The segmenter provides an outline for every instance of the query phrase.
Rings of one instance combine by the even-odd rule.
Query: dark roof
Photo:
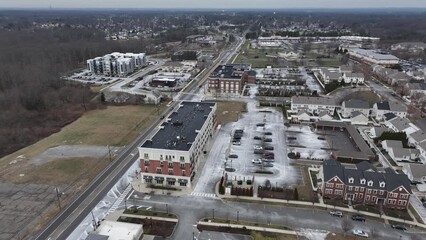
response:
[[[365,161],[364,161],[362,162],[361,162],[357,164],[356,165],[357,170],[362,171],[364,171],[371,170],[376,172],[377,170],[374,166],[369,163]]]
[[[356,99],[349,99],[351,100],[344,101],[345,107],[350,108],[369,109],[370,109],[370,106],[368,102],[362,100]]]
[[[414,123],[417,125],[417,126],[425,132],[426,132],[426,118],[422,118],[418,120]]]
[[[380,102],[376,103],[377,105],[377,109],[384,110],[390,110],[389,102],[385,101],[384,102]]]
[[[241,79],[241,76],[242,72],[249,71],[251,70],[251,66],[248,64],[229,64],[225,65],[219,65],[210,75],[210,77],[215,78],[220,78],[237,79]]]
[[[387,122],[388,121],[397,117],[394,113],[387,113],[385,115],[384,113],[384,118]]]
[[[99,234],[95,233],[89,233],[85,240],[108,240],[109,236]]]
[[[367,163],[356,164],[357,169],[351,169],[343,167],[342,165],[335,160],[328,160],[323,163],[324,182],[327,182],[333,178],[337,176],[347,185],[364,187],[376,189],[380,189],[380,182],[385,182],[385,186],[382,190],[392,191],[401,186],[403,186],[411,194],[410,182],[408,178],[405,174],[398,174],[390,170],[385,170],[385,172],[377,172],[374,167]],[[368,181],[372,181],[373,186],[368,186]],[[361,184],[361,179],[365,179],[365,184]],[[353,178],[353,182],[349,183],[349,178]],[[376,171],[369,171],[369,169],[373,169]]]
[[[212,109],[215,105],[215,103],[199,102],[182,102],[178,110],[170,115],[167,120],[163,122],[160,129],[151,139],[144,142],[142,146],[143,148],[172,149],[184,151],[188,151],[190,148],[198,133],[197,130],[200,130],[206,121],[206,117],[211,113]]]

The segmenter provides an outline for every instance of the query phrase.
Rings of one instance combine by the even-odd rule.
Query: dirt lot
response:
[[[247,104],[243,102],[217,102],[217,119],[219,124],[222,124],[230,122],[237,122],[243,112],[247,112]]]
[[[338,233],[329,233],[326,238],[326,240],[339,240],[343,239],[348,240],[355,240],[366,239],[360,237],[354,236],[350,233],[346,233],[346,235],[345,235]]]
[[[19,207],[11,207],[0,204],[0,219],[4,219],[8,216],[26,216],[22,219],[18,217],[9,220],[9,227],[2,227],[0,234],[0,239],[8,239],[12,236],[16,236],[18,230],[24,230],[26,226],[30,226],[30,222],[41,216],[46,209],[48,215],[53,216],[58,209],[55,203],[54,187],[59,187],[65,194],[62,198],[63,206],[73,196],[86,186],[92,179],[110,163],[109,154],[98,154],[94,157],[87,156],[81,157],[81,152],[92,146],[122,146],[129,143],[158,117],[156,106],[111,106],[106,109],[90,111],[74,122],[68,125],[58,132],[32,145],[0,159],[0,184],[9,184],[7,188],[0,188],[0,197],[4,195],[5,199],[0,198],[0,202],[4,203],[11,196],[22,196],[15,199],[13,204]],[[71,146],[70,150],[62,156],[54,157],[58,153],[41,154],[54,147],[65,145]],[[28,214],[28,208],[18,206],[26,206],[33,198],[37,199],[37,204],[32,207],[30,211],[37,214]],[[41,188],[28,196],[28,188]],[[162,112],[164,105],[157,111]],[[40,226],[33,226],[32,231]]]

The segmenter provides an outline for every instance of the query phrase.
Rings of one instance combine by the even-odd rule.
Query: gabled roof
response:
[[[382,110],[390,110],[389,103],[386,101],[382,102],[378,102],[375,104],[377,107],[377,109]]]
[[[413,177],[414,178],[421,178],[425,176],[426,176],[426,165],[424,164],[407,164],[406,168],[408,168],[411,173],[411,174]]]
[[[424,130],[419,130],[409,135],[409,137],[413,139],[415,142],[419,143],[426,140],[426,134],[422,131]]]
[[[404,118],[403,118],[398,117],[394,118],[387,122],[391,125],[399,132],[401,132],[405,130],[406,129],[411,127],[410,124],[411,123],[408,119]]]
[[[385,120],[388,121],[397,117],[394,113],[387,113],[383,115]]]
[[[397,147],[402,148],[403,146],[402,141],[394,140],[386,140],[382,141],[382,144],[386,143],[387,147],[394,148],[399,148]]]
[[[419,150],[415,149],[405,148],[394,147],[396,148],[392,148],[393,154],[396,158],[402,158],[406,156],[410,156],[412,154],[419,154]]]
[[[368,102],[362,100],[356,99],[351,99],[346,101],[345,101],[341,104],[346,108],[351,108],[366,109],[370,109],[370,106]]]
[[[357,170],[362,171],[367,171],[371,170],[376,172],[377,170],[374,166],[369,163],[365,161],[363,161],[355,165],[357,169]]]
[[[347,185],[364,187],[368,188],[381,189],[389,191],[392,191],[401,186],[405,188],[411,194],[410,182],[405,174],[399,174],[394,172],[390,169],[383,173],[384,172],[371,171],[371,167],[366,164],[358,165],[360,169],[352,169],[344,168],[340,163],[335,160],[328,160],[323,163],[324,182],[327,182],[335,177],[337,177],[343,181]],[[381,182],[384,182],[385,184],[384,188],[379,187]],[[365,184],[361,184],[361,179],[365,179]],[[354,179],[353,183],[349,183],[350,178]],[[372,181],[372,186],[368,186],[368,182]]]

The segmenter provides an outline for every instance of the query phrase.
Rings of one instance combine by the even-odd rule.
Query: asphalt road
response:
[[[114,161],[97,176],[83,192],[79,195],[58,215],[48,224],[48,226],[32,239],[42,240],[49,239],[66,239],[71,233],[90,212],[103,198],[108,192],[117,182],[127,170],[138,158],[138,151],[137,147],[141,145],[146,138],[162,120],[158,118],[154,123],[149,126],[141,135],[118,155]],[[228,50],[220,54],[216,62],[206,71],[195,79],[196,84],[192,84],[184,91],[190,93],[197,91],[199,86],[204,83],[208,74],[224,61],[228,61],[242,43],[242,38],[238,38],[239,41],[232,44]],[[188,95],[181,95],[178,101],[173,102],[169,108],[164,111],[161,115],[165,114],[172,109],[178,106],[179,102],[185,100],[189,100],[194,96]]]
[[[135,199],[133,194],[129,200],[134,204],[149,207],[154,211],[166,211],[166,203],[168,211],[178,215],[179,221],[173,234],[169,239],[192,239],[193,232],[196,237],[200,235],[195,226],[199,220],[208,217],[213,217],[214,210],[214,217],[223,219],[248,221],[257,223],[282,225],[290,227],[297,231],[303,231],[303,229],[318,229],[341,233],[343,233],[342,226],[343,219],[348,219],[353,224],[353,228],[362,229],[371,234],[374,230],[375,239],[413,239],[413,236],[420,237],[417,239],[426,239],[426,234],[409,228],[406,232],[392,229],[389,225],[370,219],[365,222],[358,222],[350,220],[351,214],[345,213],[343,218],[335,217],[331,216],[328,211],[315,209],[290,207],[286,206],[269,205],[258,203],[246,203],[228,202],[218,199],[189,196],[184,196],[178,197],[163,195],[154,195],[148,200],[143,200],[144,193],[134,193],[139,197]],[[222,238],[211,238],[213,240]]]

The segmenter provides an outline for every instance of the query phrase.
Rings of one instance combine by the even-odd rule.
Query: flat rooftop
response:
[[[163,122],[159,131],[151,139],[144,142],[141,147],[144,148],[165,149],[187,151],[190,149],[198,133],[204,124],[208,115],[210,114],[216,103],[198,102],[183,102],[177,110],[169,115],[167,119]]]
[[[252,70],[251,69],[251,65],[249,64],[245,64],[241,63],[243,64],[235,64],[219,65],[210,75],[210,77],[214,78],[218,78],[237,79],[241,79],[241,72],[248,71]]]

